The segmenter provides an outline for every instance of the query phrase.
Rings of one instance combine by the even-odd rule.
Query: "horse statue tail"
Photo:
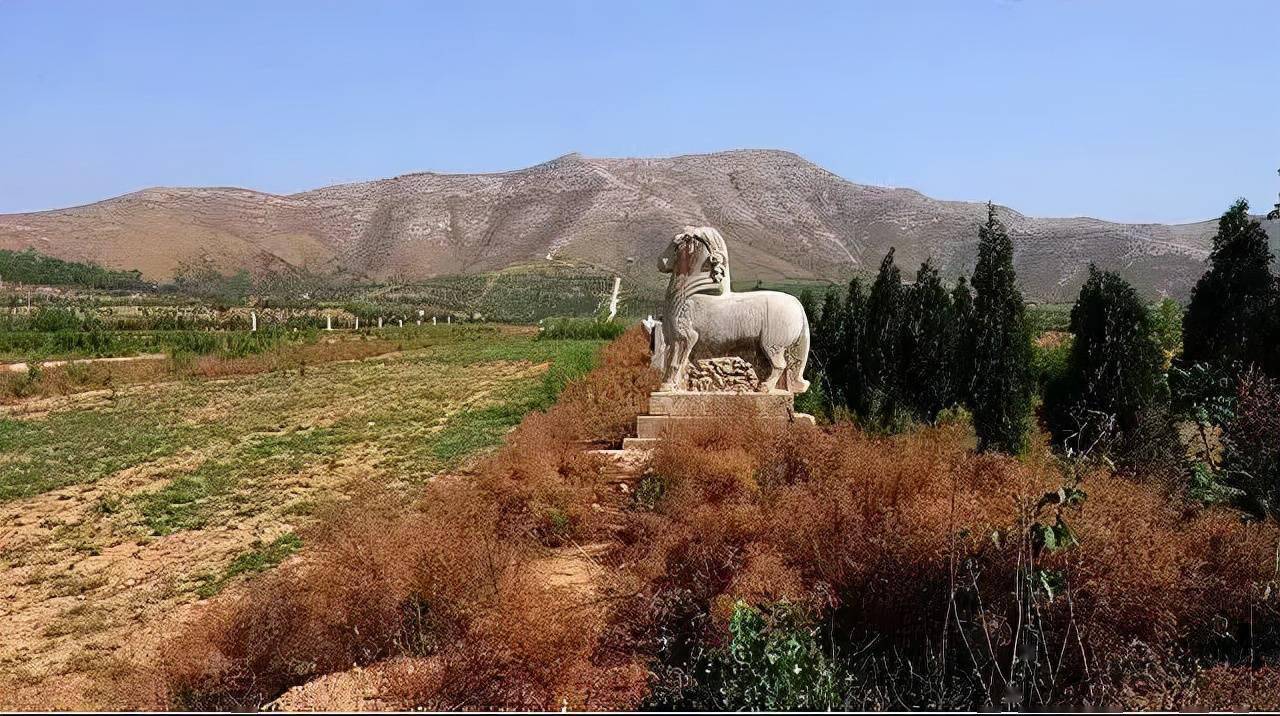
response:
[[[786,387],[794,394],[804,393],[809,388],[810,384],[803,376],[806,367],[810,346],[810,329],[807,316],[802,313],[803,319],[803,324],[801,332],[793,348],[796,354],[795,360],[788,360]]]

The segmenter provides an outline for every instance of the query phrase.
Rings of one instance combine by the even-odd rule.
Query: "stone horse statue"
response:
[[[731,292],[727,247],[721,234],[712,227],[688,227],[675,237],[658,262],[659,271],[670,274],[661,325],[646,323],[651,329],[655,365],[663,374],[662,392],[684,390],[690,359],[698,354],[710,357],[732,356],[744,352],[765,358],[756,364],[757,373],[762,373],[760,362],[768,363],[769,371],[759,387],[764,392],[803,393],[810,386],[803,376],[809,352],[810,333],[806,314],[798,299],[788,294],[774,291]]]

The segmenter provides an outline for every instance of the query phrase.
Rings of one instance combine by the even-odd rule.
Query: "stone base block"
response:
[[[649,398],[649,415],[713,417],[775,417],[786,418],[792,414],[794,401],[793,395],[787,392],[768,393],[716,392],[652,392]]]
[[[637,417],[637,438],[642,439],[657,440],[668,427],[677,426],[681,423],[695,423],[699,421],[707,421],[718,422],[718,417],[699,416],[642,415]],[[768,416],[748,416],[741,418],[736,421],[749,420],[785,423],[792,419],[788,417]],[[792,418],[797,422],[815,425],[816,421],[812,415],[797,413]],[[724,420],[731,420],[727,415]]]
[[[817,423],[811,415],[793,412],[794,399],[791,393],[687,392],[655,392],[650,395],[649,414],[637,416],[636,437],[624,439],[624,449],[651,449],[667,428],[679,426],[681,422],[694,422],[702,420],[725,420],[729,421],[758,420],[773,422],[788,422],[793,421],[813,425]]]

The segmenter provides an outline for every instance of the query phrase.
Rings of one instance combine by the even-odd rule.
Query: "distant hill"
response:
[[[713,224],[728,236],[735,280],[843,279],[855,271],[871,272],[891,245],[907,276],[928,256],[949,276],[972,271],[979,223],[986,217],[982,203],[934,200],[915,191],[851,183],[792,153],[764,149],[653,159],[595,159],[572,154],[530,168],[500,173],[471,175],[419,173],[383,180],[340,185],[284,196],[234,188],[154,188],[76,208],[0,216],[0,249],[33,248],[46,255],[142,272],[147,279],[167,280],[182,262],[203,259],[224,270],[299,267],[375,279],[409,279],[481,272],[558,260],[579,262],[632,276],[644,276],[674,233],[687,224]],[[1121,224],[1086,218],[1034,218],[1000,207],[1014,239],[1018,274],[1028,296],[1045,300],[1069,300],[1082,281],[1089,261],[1120,271],[1144,293],[1185,296],[1202,270],[1215,226],[1213,220],[1185,225]],[[1280,235],[1278,222],[1268,222],[1272,237]]]

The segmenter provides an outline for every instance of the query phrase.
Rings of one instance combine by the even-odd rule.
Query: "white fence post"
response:
[[[612,321],[615,317],[617,313],[619,299],[621,276],[614,276],[614,281],[609,306],[608,321]]]

